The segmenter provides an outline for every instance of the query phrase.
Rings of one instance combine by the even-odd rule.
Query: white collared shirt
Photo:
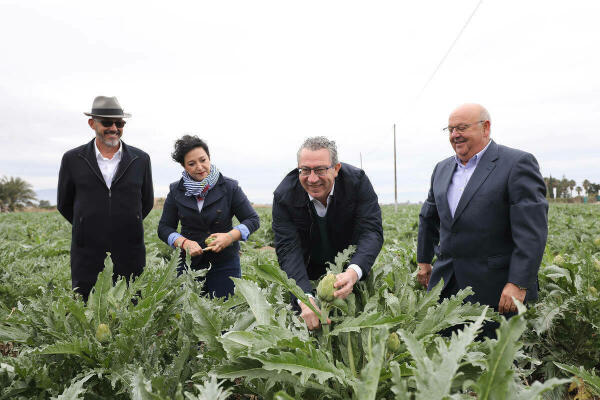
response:
[[[100,170],[107,186],[109,188],[111,187],[112,181],[120,161],[122,157],[122,147],[120,141],[118,151],[110,159],[105,157],[101,154],[95,140],[95,145],[96,157],[98,164]]]
[[[322,218],[326,216],[328,208],[331,202],[333,195],[335,186],[335,182],[334,182],[331,190],[327,198],[326,205],[324,205],[318,200],[309,194],[307,193],[310,201],[314,204],[317,215]],[[356,272],[358,276],[359,281],[362,277],[362,271],[360,267],[356,264],[352,264],[347,267],[352,269]]]

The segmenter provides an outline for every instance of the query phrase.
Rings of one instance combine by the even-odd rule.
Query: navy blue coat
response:
[[[502,290],[508,282],[527,288],[526,300],[536,299],[538,295],[537,275],[545,247],[547,235],[547,211],[546,188],[535,157],[529,153],[499,145],[492,141],[479,162],[460,199],[453,218],[447,200],[447,191],[456,167],[455,157],[451,157],[437,164],[432,175],[430,190],[420,212],[417,259],[421,263],[431,263],[433,256],[437,256],[429,283],[429,290],[442,279],[446,285],[454,275],[460,289],[471,286],[475,293],[473,300],[497,308]]]
[[[112,252],[115,274],[127,276],[140,274],[145,264],[145,250],[143,230],[143,220],[152,209],[154,200],[150,160],[148,154],[121,141],[122,157],[114,176],[110,190],[106,184],[97,163],[94,139],[86,144],[66,152],[62,159],[59,175],[57,198],[57,209],[72,225],[71,264],[72,279],[74,287],[80,286],[80,282],[95,282],[98,274],[104,267],[105,252]]]
[[[220,174],[217,183],[206,195],[201,213],[198,209],[196,197],[185,196],[185,189],[182,179],[171,184],[169,193],[165,201],[161,218],[158,227],[158,235],[166,244],[170,234],[177,231],[178,224],[181,223],[181,234],[186,238],[197,242],[205,248],[204,240],[212,233],[227,232],[232,229],[232,220],[234,216],[252,232],[256,231],[259,227],[259,218],[246,196],[236,181]],[[237,241],[219,253],[207,252],[192,258],[192,268],[203,268],[216,261],[220,263],[226,262],[231,259],[239,259],[239,245]],[[185,261],[185,253],[182,249],[181,254],[182,261]]]
[[[328,233],[337,253],[355,244],[357,248],[349,263],[359,265],[363,273],[363,277],[367,276],[383,244],[383,234],[381,212],[376,193],[364,171],[343,162],[335,182],[334,193],[326,215],[329,229]],[[272,212],[272,227],[274,234],[276,251],[281,268],[306,292],[312,291],[308,270],[310,262],[310,250],[312,241],[318,229],[314,227],[308,195],[300,183],[297,169],[293,169],[283,180],[275,191]]]

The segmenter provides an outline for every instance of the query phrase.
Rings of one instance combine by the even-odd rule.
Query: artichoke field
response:
[[[331,277],[317,283],[321,321],[332,320],[319,331],[309,332],[290,306],[290,294],[310,305],[304,292],[279,269],[272,247],[272,234],[267,223],[242,246],[243,278],[235,280],[235,295],[226,300],[212,299],[202,294],[197,279],[203,273],[190,271],[177,277],[175,252],[159,241],[155,234],[160,211],[154,210],[145,222],[148,257],[145,272],[128,286],[123,279],[113,285],[110,258],[86,305],[70,291],[69,261],[70,227],[56,212],[0,215],[0,272],[0,399],[468,399],[561,399],[571,395],[589,399],[600,395],[600,300],[596,289],[600,289],[600,249],[594,241],[600,236],[600,208],[589,206],[551,206],[550,235],[540,274],[541,300],[508,321],[482,305],[463,303],[470,290],[439,302],[440,286],[428,293],[417,285],[415,255],[418,206],[403,206],[396,212],[384,206],[385,245],[372,271],[344,302],[330,297]],[[478,330],[487,318],[501,321],[497,340],[476,341]],[[340,253],[328,271],[334,275],[343,270],[353,249]],[[464,327],[449,337],[442,337],[437,332],[460,323]],[[257,209],[267,220],[270,209]],[[560,255],[560,266],[554,261]]]

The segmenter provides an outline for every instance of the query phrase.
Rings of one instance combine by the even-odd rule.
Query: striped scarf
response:
[[[207,177],[201,181],[197,181],[190,177],[188,173],[184,170],[182,173],[184,187],[186,188],[185,196],[194,196],[202,200],[205,197],[209,190],[213,188],[217,182],[219,177],[219,171],[217,167],[213,164],[211,164],[210,171]]]

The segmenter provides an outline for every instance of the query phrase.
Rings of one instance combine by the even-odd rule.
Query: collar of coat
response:
[[[87,160],[95,175],[105,184],[104,179],[98,165],[96,151],[95,138],[83,146],[77,155]],[[119,181],[118,180],[132,161],[138,158],[138,155],[133,153],[125,143],[121,140],[120,142],[122,150],[121,160],[120,161],[114,176],[113,182]]]

